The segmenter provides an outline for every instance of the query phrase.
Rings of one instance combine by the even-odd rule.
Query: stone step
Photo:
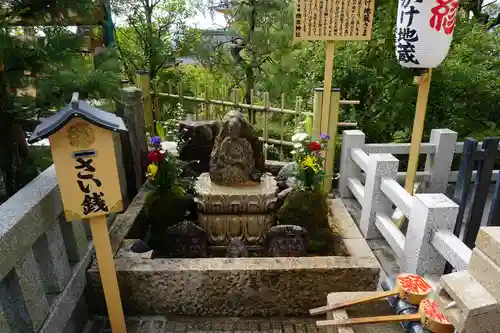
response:
[[[471,258],[467,271],[500,303],[500,266],[496,264],[493,260],[488,257],[484,252],[477,248],[476,247],[472,252]]]
[[[500,315],[498,308],[488,312],[468,317],[464,316],[460,308],[456,306],[446,308],[451,301],[453,301],[449,295],[442,290],[436,297],[435,300],[446,316],[449,321],[451,322],[458,333],[496,333],[500,332],[500,322],[498,319]]]
[[[462,313],[461,309],[458,307],[447,307],[454,300],[450,296],[444,289],[440,289],[435,298],[435,300],[440,308],[455,328],[460,332],[464,329],[466,318]]]
[[[467,271],[462,271],[446,275],[441,277],[441,286],[456,303],[464,316],[468,317],[488,312],[493,311],[498,307],[498,303],[494,297]]]
[[[476,239],[476,247],[484,253],[494,262],[498,265],[500,265],[500,227],[482,227],[480,230]]]

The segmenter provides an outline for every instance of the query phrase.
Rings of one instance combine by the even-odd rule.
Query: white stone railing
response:
[[[425,169],[416,173],[416,181],[423,184],[423,190],[428,193],[444,193],[449,182],[456,182],[458,177],[458,170],[451,170],[453,159],[455,154],[462,154],[463,150],[463,142],[457,142],[457,133],[448,129],[433,129],[431,133],[429,142],[421,143],[420,154],[426,155]],[[347,130],[343,132],[338,189],[341,197],[351,197],[351,192],[348,187],[348,178],[355,178],[362,182],[365,176],[363,172],[352,169],[352,156],[351,151],[357,148],[362,150],[367,154],[372,154],[376,153],[380,154],[409,155],[411,143],[365,143],[365,134],[359,130]],[[399,183],[404,183],[406,176],[406,172],[398,172],[396,178]],[[492,181],[496,181],[499,170],[494,170],[492,177]],[[477,171],[474,171],[471,181],[475,181]]]
[[[27,333],[79,333],[86,319],[87,309],[83,295],[86,282],[86,270],[93,255],[93,247],[88,238],[88,233],[83,222],[68,223],[65,219],[54,167],[53,165],[0,206],[0,333],[22,332]]]
[[[348,191],[354,195],[361,205],[362,209],[359,227],[365,239],[371,239],[383,237],[394,251],[400,262],[401,271],[420,274],[425,276],[443,274],[446,261],[459,270],[465,269],[470,258],[471,252],[452,232],[458,211],[458,206],[450,199],[443,194],[417,194],[412,196],[397,182],[399,161],[392,154],[384,153],[376,153],[368,154],[360,148],[350,148],[348,163],[349,176],[346,181]],[[394,211],[393,205],[408,218],[409,222],[406,236],[397,228],[392,219]],[[359,176],[363,171],[365,175],[364,184]],[[431,146],[427,145],[427,152],[436,151]]]

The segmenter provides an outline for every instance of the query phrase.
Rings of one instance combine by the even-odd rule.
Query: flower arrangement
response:
[[[296,177],[300,184],[303,188],[316,190],[322,188],[323,181],[325,176],[325,172],[323,166],[324,162],[324,158],[321,152],[327,149],[327,144],[331,137],[327,134],[321,134],[318,141],[312,140],[308,133],[302,132],[298,132],[292,136],[292,140],[295,149],[294,152],[297,165]]]
[[[146,175],[156,190],[165,191],[171,191],[175,186],[179,186],[184,189],[188,189],[191,187],[192,183],[191,179],[182,176],[184,168],[188,163],[185,163],[179,160],[177,156],[162,149],[161,137],[157,136],[149,137],[149,152],[147,156],[149,163]]]

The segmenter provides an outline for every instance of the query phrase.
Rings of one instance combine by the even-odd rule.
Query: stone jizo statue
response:
[[[234,185],[252,185],[252,183],[259,182],[264,170],[264,162],[261,145],[257,137],[254,133],[251,125],[240,112],[234,110],[228,112],[223,119],[222,127],[215,141],[211,155],[210,166],[210,177],[212,182],[219,185],[229,186]]]

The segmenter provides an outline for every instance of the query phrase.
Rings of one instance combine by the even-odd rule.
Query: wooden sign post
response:
[[[332,164],[331,169],[333,170],[334,157],[332,156],[328,160],[328,154],[334,154],[340,108],[336,107],[331,110],[332,82],[334,63],[334,56],[335,40],[370,40],[371,36],[374,8],[374,0],[296,0],[295,8],[294,41],[326,41],[326,50],[322,107],[320,114],[321,133],[331,133],[327,156],[324,160]],[[334,128],[329,128],[329,124],[333,124]]]
[[[90,222],[108,313],[113,333],[126,333],[125,323],[109,236],[106,215],[112,212],[120,212],[122,208],[122,201],[113,138],[113,132],[126,130],[123,120],[111,113],[94,108],[84,101],[78,101],[78,94],[74,93],[70,104],[37,126],[28,142],[32,143],[48,137],[49,139],[63,204],[66,221],[81,220],[86,220]]]
[[[428,72],[418,78],[418,82],[419,86],[416,107],[416,109],[413,126],[412,133],[411,145],[407,170],[407,174],[405,184],[405,190],[413,196],[415,179],[420,152],[420,148],[423,134],[428,98],[430,88],[431,74],[431,69],[428,69]]]

